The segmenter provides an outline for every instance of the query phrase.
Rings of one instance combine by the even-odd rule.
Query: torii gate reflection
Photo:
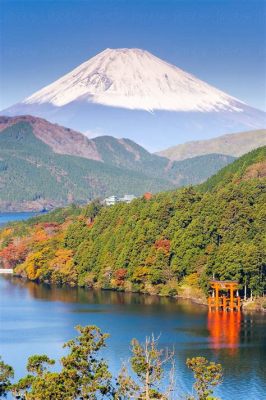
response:
[[[216,310],[208,311],[208,328],[210,335],[212,346],[214,350],[219,350],[222,348],[228,348],[230,353],[233,354],[237,352],[238,345],[240,337],[241,322],[242,314],[240,311],[232,312],[227,312]]]
[[[240,297],[234,293],[238,293],[238,281],[223,281],[211,280],[210,285],[213,290],[213,295],[208,298],[209,311],[208,314],[208,327],[210,334],[212,345],[215,350],[217,350],[225,347],[228,348],[231,354],[235,353],[237,351],[239,340],[241,325],[241,304]]]

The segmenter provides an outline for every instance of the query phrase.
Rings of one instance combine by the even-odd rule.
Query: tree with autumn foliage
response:
[[[54,257],[49,263],[49,267],[51,270],[51,282],[56,284],[61,285],[67,284],[74,287],[77,283],[77,271],[73,261],[73,250],[64,248],[59,248],[55,253]]]
[[[127,270],[124,268],[120,268],[114,272],[115,282],[116,286],[120,287],[123,286],[124,283],[127,275]]]
[[[22,240],[20,239],[14,240],[16,241],[10,243],[0,251],[0,259],[4,268],[13,268],[18,264],[23,263],[26,258],[28,251],[26,243]]]

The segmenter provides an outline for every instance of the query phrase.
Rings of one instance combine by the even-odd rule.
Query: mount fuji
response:
[[[118,137],[126,136],[153,151],[189,140],[207,139],[221,134],[253,129],[264,128],[266,124],[266,113],[260,111],[198,79],[194,76],[158,58],[147,51],[136,49],[106,49],[54,82],[28,97],[21,102],[1,112],[1,114],[12,116],[26,114],[42,117],[84,132],[89,136],[110,135]]]

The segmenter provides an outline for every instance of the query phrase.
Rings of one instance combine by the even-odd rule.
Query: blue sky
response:
[[[265,91],[266,49],[265,4],[263,0],[212,0],[207,1],[195,0],[118,0],[26,1],[0,0],[1,56],[0,66],[1,82],[1,97],[0,110],[17,102],[66,73],[78,65],[106,48],[136,47],[145,49],[257,108],[266,109]]]

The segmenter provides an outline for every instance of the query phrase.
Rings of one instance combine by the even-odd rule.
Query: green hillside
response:
[[[127,193],[140,195],[147,191],[154,193],[176,187],[199,183],[233,160],[232,157],[215,154],[172,163],[168,159],[151,154],[144,149],[128,139],[117,139],[110,137],[97,138],[91,141],[76,133],[43,120],[32,117],[20,117],[19,121],[2,117],[3,128],[0,133],[0,210],[7,210],[36,209],[65,205],[72,202],[83,203],[97,197],[105,197],[113,194],[121,196]],[[99,160],[90,159],[91,155]],[[79,152],[83,157],[76,156]]]
[[[246,286],[248,295],[260,295],[265,291],[266,260],[266,180],[264,175],[254,174],[258,165],[265,165],[266,159],[265,149],[259,149],[242,157],[222,172],[220,184],[213,190],[200,191],[192,187],[161,193],[148,200],[142,198],[135,200],[130,204],[120,204],[109,207],[103,207],[98,203],[92,203],[85,207],[57,210],[42,217],[25,222],[14,224],[2,230],[0,237],[2,249],[0,257],[5,266],[17,266],[16,272],[32,280],[47,281],[54,283],[107,288],[165,295],[183,294],[187,287],[192,289],[195,296],[199,299],[208,287],[209,278],[228,279],[237,279],[242,289]],[[232,176],[239,179],[228,179],[230,170]]]
[[[108,136],[102,136],[91,140],[96,144],[97,150],[103,160],[106,164],[144,173],[155,178],[160,177],[171,182],[175,186],[184,186],[198,183],[203,181],[220,169],[226,165],[234,161],[234,157],[221,154],[209,154],[180,161],[170,161],[165,157],[161,157],[150,153],[142,147],[129,139],[118,139]]]
[[[15,202],[41,200],[40,199],[62,203],[84,201],[100,196],[107,196],[115,193],[119,195],[126,193],[134,193],[138,195],[147,191],[156,191],[168,189],[172,186],[169,182],[159,178],[155,179],[138,172],[124,169],[80,157],[56,154],[51,148],[33,135],[31,125],[22,122],[6,129],[0,135],[0,201],[5,202]]]
[[[254,177],[266,177],[266,167],[265,163],[266,157],[266,146],[254,150],[248,153],[237,160],[233,163],[227,166],[222,169],[216,174],[208,179],[207,181],[200,185],[200,190],[204,191],[211,190],[221,187],[227,183],[241,180],[245,179],[245,174],[246,176],[248,170],[251,174],[253,173]]]

